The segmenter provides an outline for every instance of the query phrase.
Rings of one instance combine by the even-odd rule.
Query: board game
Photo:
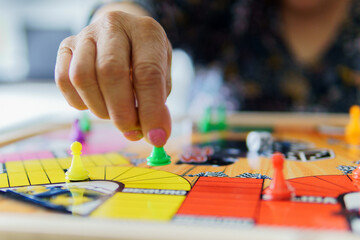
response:
[[[323,131],[317,126],[310,128],[280,128],[274,125],[248,126],[229,126],[220,131],[212,130],[205,133],[198,132],[194,126],[192,133],[179,134],[169,140],[165,148],[171,159],[171,164],[165,166],[151,167],[147,165],[146,159],[151,151],[151,146],[144,141],[136,142],[128,142],[109,123],[93,125],[83,144],[84,150],[81,159],[90,176],[88,181],[65,183],[65,175],[71,164],[69,129],[58,130],[11,144],[0,149],[0,213],[19,213],[31,216],[68,216],[74,218],[95,219],[117,221],[138,221],[145,224],[160,223],[170,226],[196,226],[225,228],[248,231],[262,228],[281,229],[295,229],[342,234],[348,237],[360,237],[360,182],[353,177],[352,171],[360,164],[360,148],[345,141],[344,126],[334,126],[338,131]],[[281,152],[285,158],[283,175],[294,191],[290,200],[265,200],[264,193],[271,183],[274,173],[271,157],[274,152]],[[265,148],[252,151],[248,144],[247,138],[249,133],[267,136],[262,144]],[[24,198],[31,199],[30,203],[23,203]],[[5,194],[8,189],[13,195]]]

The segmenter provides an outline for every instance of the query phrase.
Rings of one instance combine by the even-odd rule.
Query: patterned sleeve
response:
[[[176,46],[179,41],[178,24],[183,24],[183,20],[182,22],[180,18],[184,18],[184,14],[186,14],[184,7],[187,4],[183,4],[188,1],[166,0],[134,0],[132,1],[142,7],[149,12],[151,16],[155,19],[162,25],[166,32],[172,44]]]
[[[219,58],[219,54],[224,46],[228,44],[230,40],[229,35],[232,31],[232,16],[233,7],[237,1],[233,0],[220,0],[204,1],[182,0],[133,0],[149,11],[156,20],[162,25],[166,32],[168,37],[174,48],[181,48],[188,52],[193,58],[195,62],[202,63],[207,63],[215,60]]]

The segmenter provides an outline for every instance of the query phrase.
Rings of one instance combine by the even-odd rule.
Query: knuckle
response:
[[[125,67],[116,60],[114,58],[113,60],[99,61],[101,62],[99,65],[97,70],[99,74],[107,80],[116,79],[123,76],[129,76],[130,74],[130,69],[127,67]]]
[[[168,39],[165,31],[161,25],[154,19],[150,17],[144,16],[146,17],[141,17],[141,21],[139,21],[139,26],[138,26],[141,33],[145,35],[149,35],[154,39],[159,41],[165,46],[167,45]]]
[[[114,11],[112,11],[104,13],[103,18],[103,19],[105,22],[114,23],[112,22],[117,21],[119,17],[119,13]]]
[[[145,63],[139,63],[134,69],[134,75],[135,79],[134,79],[137,86],[151,87],[157,84],[162,83],[164,75],[164,71],[162,66],[157,63],[149,63],[143,62]]]
[[[161,25],[157,22],[154,18],[146,16],[144,16],[139,19],[141,19],[140,22],[142,27],[146,29],[152,29],[150,30],[157,29],[162,29]]]
[[[133,125],[135,125],[135,120],[133,116],[134,114],[130,107],[126,106],[118,109],[122,109],[120,110],[111,112],[111,119],[115,122],[116,122],[118,127],[122,130],[126,130],[130,128]]]
[[[75,40],[75,36],[71,36],[66,38],[60,43],[59,50],[59,51],[62,50],[71,49],[71,47],[73,44]]]
[[[107,12],[102,16],[101,27],[106,30],[110,30],[111,31],[119,29],[119,28],[121,25],[121,16],[120,12]]]
[[[91,73],[84,68],[79,66],[73,68],[71,68],[70,75],[70,79],[73,85],[78,88],[82,89],[89,88],[95,85],[97,83],[94,81],[92,81],[93,78]]]
[[[60,56],[67,54],[68,55],[72,55],[72,51],[70,47],[66,46],[60,46],[58,50],[58,56],[57,60],[58,60]]]
[[[69,79],[68,72],[57,69],[55,71],[55,81],[56,85],[59,89],[61,92],[65,92],[69,90]]]
[[[141,18],[141,22],[144,27],[153,28],[157,28],[158,26],[156,20],[155,21],[152,17],[144,16],[142,17]]]
[[[93,37],[97,30],[96,24],[91,24],[85,27],[75,36],[74,35],[75,40],[82,39],[89,39],[93,38]]]
[[[62,72],[58,72],[56,73],[55,74],[55,82],[57,86],[61,92],[66,92],[68,88],[68,82],[66,74],[65,74]]]
[[[87,33],[82,33],[77,37],[76,46],[82,45],[91,46],[91,45],[94,46],[96,45],[94,38],[89,34]]]

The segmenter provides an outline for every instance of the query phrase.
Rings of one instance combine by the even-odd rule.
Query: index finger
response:
[[[148,17],[144,17],[138,27],[131,32],[132,46],[132,62],[134,87],[138,104],[138,114],[142,130],[148,141],[158,147],[162,146],[166,143],[171,131],[171,122],[169,112],[165,104],[167,95],[166,88],[166,77],[169,77],[167,73],[169,66],[168,55],[169,48],[166,35],[160,25],[154,20]]]

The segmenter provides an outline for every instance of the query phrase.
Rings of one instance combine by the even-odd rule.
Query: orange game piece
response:
[[[347,143],[354,145],[356,145],[360,144],[360,106],[356,105],[354,105],[350,108],[349,112],[350,118],[349,122],[346,126],[345,131],[345,136]]]
[[[266,200],[290,200],[294,194],[294,191],[290,184],[284,179],[283,170],[284,158],[283,154],[279,153],[274,153],[272,157],[272,161],[274,170],[273,178],[271,182],[269,187],[264,191],[263,195],[263,199]]]

